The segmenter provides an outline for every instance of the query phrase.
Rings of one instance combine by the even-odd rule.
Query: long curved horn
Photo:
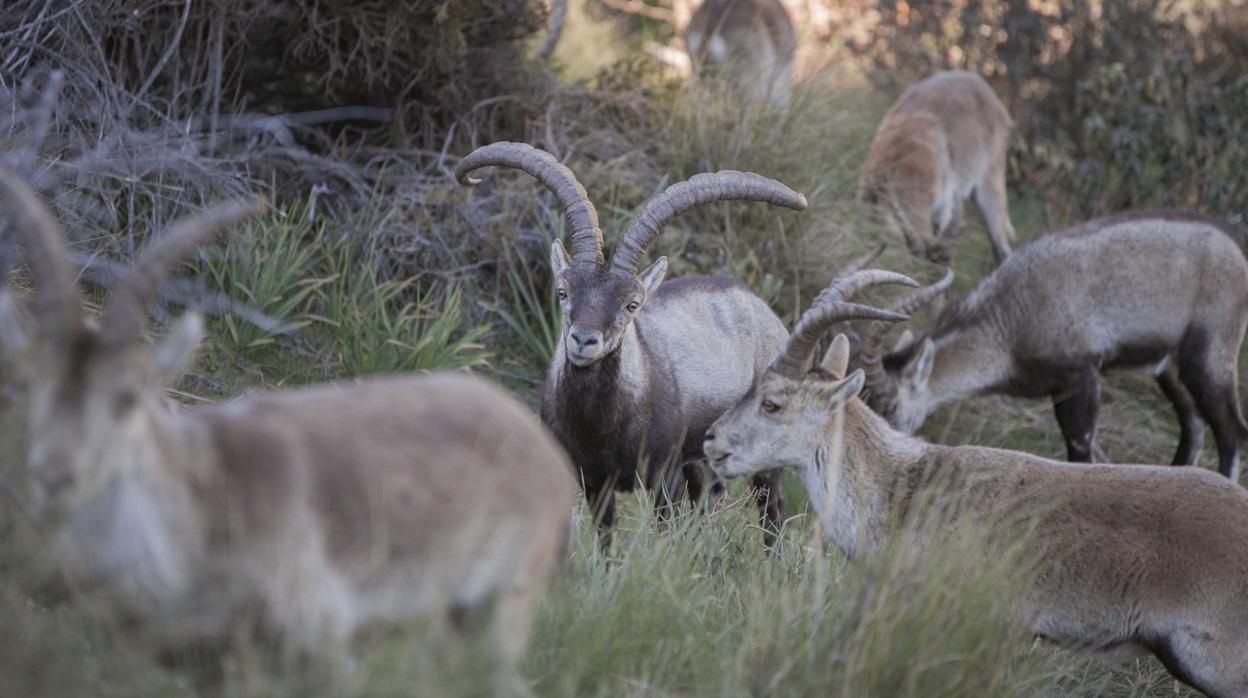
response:
[[[882,348],[882,342],[890,326],[888,322],[874,322],[863,331],[861,342],[860,362],[865,374],[865,384],[875,406],[881,413],[888,413],[896,395],[896,386],[883,367],[883,360],[885,353]],[[931,285],[918,289],[896,299],[887,306],[889,310],[908,315],[928,304],[951,287],[954,277],[953,269],[946,268],[946,272],[942,279]]]
[[[219,204],[197,215],[183,219],[158,239],[148,244],[119,280],[105,309],[102,324],[102,343],[111,347],[124,346],[137,339],[144,325],[148,308],[155,300],[171,273],[172,266],[216,234],[262,211],[265,203],[258,198],[248,201],[236,201]]]
[[[818,342],[832,325],[848,320],[863,319],[894,322],[907,320],[907,315],[844,301],[847,297],[868,286],[887,284],[918,286],[917,282],[906,276],[892,272],[874,269],[857,271],[834,280],[817,298],[800,319],[793,331],[783,353],[773,362],[771,368],[782,375],[796,379],[801,378],[810,368]]]
[[[572,172],[551,154],[524,143],[498,142],[478,148],[461,160],[455,170],[456,179],[460,184],[471,185],[481,181],[468,176],[473,170],[492,165],[505,166],[519,169],[533,176],[554,193],[564,211],[567,222],[571,229],[572,260],[574,265],[600,268],[604,265],[603,240],[596,211],[585,190]]]
[[[55,333],[78,329],[82,322],[82,306],[75,290],[77,271],[67,252],[55,217],[31,187],[7,167],[0,165],[0,198],[10,218],[10,223],[27,247],[25,256],[37,286],[35,314],[42,332]]]
[[[637,273],[643,252],[673,218],[690,209],[709,202],[724,200],[754,200],[782,206],[795,210],[805,210],[808,204],[805,197],[779,182],[754,173],[725,170],[714,173],[702,173],[671,186],[650,200],[630,225],[613,256],[612,270],[633,274]]]

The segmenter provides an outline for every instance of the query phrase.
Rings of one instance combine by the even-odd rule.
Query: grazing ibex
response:
[[[1206,470],[1162,467],[1067,464],[1002,449],[936,446],[895,430],[856,397],[866,381],[861,369],[846,375],[850,343],[839,334],[819,368],[810,370],[817,342],[838,321],[873,316],[892,321],[905,317],[845,302],[849,293],[869,283],[905,281],[890,273],[871,270],[839,279],[800,320],[787,346],[746,397],[710,427],[704,449],[718,474],[733,478],[779,467],[797,468],[826,539],[853,558],[876,550],[902,532],[919,553],[935,547],[956,525],[993,540],[1003,522],[1017,521],[1025,531],[1018,539],[1024,567],[1035,573],[1016,615],[1025,631],[1069,647],[1121,658],[1145,652],[1154,653],[1176,677],[1215,697],[1248,698],[1248,535],[1248,491]],[[935,509],[950,520],[912,526],[924,502],[954,504]]]
[[[1248,434],[1237,395],[1237,358],[1248,320],[1248,263],[1227,227],[1213,219],[1178,211],[1139,211],[1095,220],[1038,238],[1019,249],[963,300],[944,309],[926,336],[882,357],[881,343],[887,326],[879,324],[864,330],[860,361],[867,374],[868,403],[900,430],[915,431],[940,404],[976,395],[993,394],[1052,399],[1070,461],[1092,461],[1100,400],[1099,372],[1118,367],[1151,367],[1178,415],[1182,436],[1173,463],[1192,464],[1199,453],[1203,432],[1197,413],[1213,427],[1222,474],[1238,481],[1238,441]]]
[[[474,183],[468,173],[490,164],[518,168],[537,178],[558,197],[571,231],[572,256],[557,239],[551,249],[552,272],[562,310],[562,333],[548,372],[543,398],[542,417],[570,454],[597,520],[602,543],[608,544],[614,510],[613,491],[633,489],[639,472],[656,496],[658,513],[665,514],[686,483],[691,502],[700,498],[704,484],[700,456],[701,437],[707,426],[742,395],[788,336],[780,320],[762,299],[734,279],[689,277],[663,283],[668,261],[661,256],[642,273],[637,272],[645,249],[674,217],[691,208],[717,200],[759,200],[801,211],[807,206],[804,196],[757,174],[728,171],[700,175],[674,185],[650,201],[625,232],[609,266],[604,259],[603,242],[595,208],[571,171],[549,154],[525,144],[497,143],[479,148],[460,162],[455,174],[461,183]],[[760,475],[754,481],[769,545],[782,521],[778,473]]]
[[[788,101],[797,46],[797,37],[787,10],[779,0],[705,0],[692,14],[683,31],[683,39],[695,73],[713,72],[739,85],[754,97],[782,105]]]
[[[950,258],[948,246],[962,226],[964,201],[972,195],[987,227],[998,264],[1009,255],[1015,243],[1015,232],[1009,218],[1006,179],[1007,145],[1012,119],[992,89],[980,76],[964,71],[947,71],[931,77],[907,89],[885,115],[872,142],[858,187],[858,199],[881,208],[888,224],[913,253],[942,263]]]
[[[525,646],[533,598],[561,555],[576,492],[570,462],[536,418],[502,391],[467,375],[393,377],[265,394],[190,412],[168,409],[161,392],[192,360],[203,330],[199,315],[186,313],[162,342],[150,350],[141,338],[146,313],[176,263],[218,231],[254,213],[255,204],[227,204],[182,222],[147,247],[118,283],[98,324],[86,319],[74,288],[76,274],[51,213],[24,182],[0,167],[0,199],[24,246],[37,290],[33,327],[25,327],[11,297],[0,293],[0,336],[30,385],[27,463],[32,513],[47,527],[50,549],[75,587],[106,592],[125,614],[147,619],[169,644],[231,635],[234,621],[257,608],[256,621],[290,650],[323,656],[339,664],[352,631],[366,624],[388,624],[420,614],[454,611],[493,601],[496,646],[503,664],[512,668]]]

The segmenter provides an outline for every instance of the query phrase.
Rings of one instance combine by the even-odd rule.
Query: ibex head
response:
[[[146,312],[170,274],[170,266],[200,245],[213,233],[258,211],[257,203],[230,203],[178,223],[165,236],[149,245],[120,279],[98,323],[85,318],[75,287],[76,270],[66,251],[55,218],[30,187],[9,170],[0,166],[0,198],[14,230],[22,242],[37,290],[29,322],[9,295],[0,291],[0,326],[5,353],[25,375],[30,387],[27,464],[32,478],[31,506],[37,512],[63,503],[72,492],[103,483],[128,468],[142,467],[148,415],[163,408],[161,388],[173,382],[192,361],[203,331],[201,317],[191,312],[180,318],[163,341],[151,348],[141,338]]]
[[[650,201],[625,232],[609,266],[605,261],[602,236],[595,208],[571,171],[549,154],[528,145],[504,142],[483,146],[464,158],[456,169],[457,180],[465,184],[477,183],[467,174],[483,166],[500,165],[518,168],[536,177],[555,194],[561,204],[571,231],[571,256],[557,239],[552,245],[551,264],[563,315],[562,341],[569,361],[576,367],[589,367],[614,353],[649,296],[661,285],[667,270],[667,257],[659,257],[643,273],[638,270],[643,252],[670,221],[685,210],[716,200],[759,200],[800,211],[808,206],[804,196],[773,180],[751,173],[728,171],[701,174],[673,185]]]
[[[898,430],[912,432],[920,428],[937,404],[929,389],[929,382],[934,368],[935,346],[931,339],[925,337],[915,342],[908,330],[902,337],[893,352],[886,354],[882,347],[889,324],[876,322],[863,331],[858,361],[865,374],[869,405]],[[912,313],[946,292],[951,285],[954,277],[952,270],[946,270],[944,277],[936,283],[912,292],[889,305],[890,310],[904,314]]]
[[[880,270],[861,270],[838,276],[816,299],[800,319],[784,351],[760,377],[755,386],[739,403],[719,418],[705,435],[704,450],[714,470],[723,477],[733,477],[775,468],[818,462],[821,456],[810,449],[821,443],[834,415],[859,393],[866,381],[862,370],[846,374],[850,345],[845,335],[838,335],[818,368],[811,368],[818,343],[836,323],[859,319],[893,322],[907,319],[905,315],[845,301],[849,296],[865,287],[882,284],[919,285],[907,276]]]

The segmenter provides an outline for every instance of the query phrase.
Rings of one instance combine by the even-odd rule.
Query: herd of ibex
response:
[[[241,618],[276,635],[285,649],[338,661],[357,628],[488,606],[498,657],[510,679],[524,650],[534,599],[565,553],[578,481],[608,551],[617,492],[647,487],[662,518],[680,502],[722,497],[725,478],[751,474],[768,548],[779,550],[784,519],[778,478],[786,467],[798,471],[825,538],[854,559],[895,541],[923,502],[937,502],[945,526],[907,531],[906,543],[922,553],[954,529],[1017,537],[1034,578],[1015,612],[1022,632],[1113,658],[1152,652],[1177,678],[1212,696],[1248,698],[1248,492],[1239,486],[1238,443],[1248,432],[1239,402],[1237,361],[1248,320],[1248,262],[1228,225],[1193,213],[1161,210],[1122,213],[1040,236],[1018,249],[1006,204],[1005,157],[1011,118],[985,81],[967,72],[939,74],[907,90],[884,118],[867,157],[857,195],[876,206],[913,253],[946,261],[968,196],[982,212],[999,266],[964,298],[945,307],[928,330],[884,350],[887,330],[949,290],[953,271],[928,287],[859,259],[836,274],[790,332],[763,299],[732,278],[688,277],[666,281],[667,258],[641,265],[647,248],[677,215],[708,202],[745,199],[803,211],[807,198],[773,179],[725,169],[669,186],[637,212],[608,262],[595,206],[572,172],[549,153],[518,142],[484,145],[462,159],[454,171],[460,184],[488,165],[521,169],[549,188],[564,211],[572,251],[553,241],[549,274],[563,320],[537,418],[499,388],[467,375],[393,376],[255,395],[193,412],[171,407],[162,394],[192,363],[204,327],[190,312],[152,348],[141,339],[147,313],[178,261],[263,208],[255,203],[225,204],[177,224],[138,255],[98,317],[84,310],[57,221],[28,183],[0,166],[2,211],[22,244],[36,291],[30,301],[0,293],[0,349],[27,382],[26,504],[61,572],[78,588],[102,594],[125,616],[149,621],[170,644],[234,633]],[[1173,463],[1193,465],[1209,423],[1223,476],[1198,468],[1094,464],[1100,372],[1119,367],[1149,368],[1179,415],[1181,438]],[[941,404],[986,394],[1050,399],[1071,463],[995,448],[934,446],[910,434]],[[778,0],[708,0],[690,17],[683,36],[694,56],[728,66],[733,55],[788,83],[794,52],[793,27]],[[882,308],[850,301],[859,290],[886,284],[916,287]],[[861,322],[852,342],[840,329]]]

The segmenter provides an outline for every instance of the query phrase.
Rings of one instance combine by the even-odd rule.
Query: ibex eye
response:
[[[626,309],[631,313],[635,313],[639,309],[640,305],[637,301],[633,301],[627,304]]]
[[[566,300],[568,296],[567,290],[560,288],[557,293],[559,300]]]
[[[769,400],[764,400],[761,404],[761,408],[764,412],[769,413],[774,413],[780,411],[780,406],[777,404]]]

